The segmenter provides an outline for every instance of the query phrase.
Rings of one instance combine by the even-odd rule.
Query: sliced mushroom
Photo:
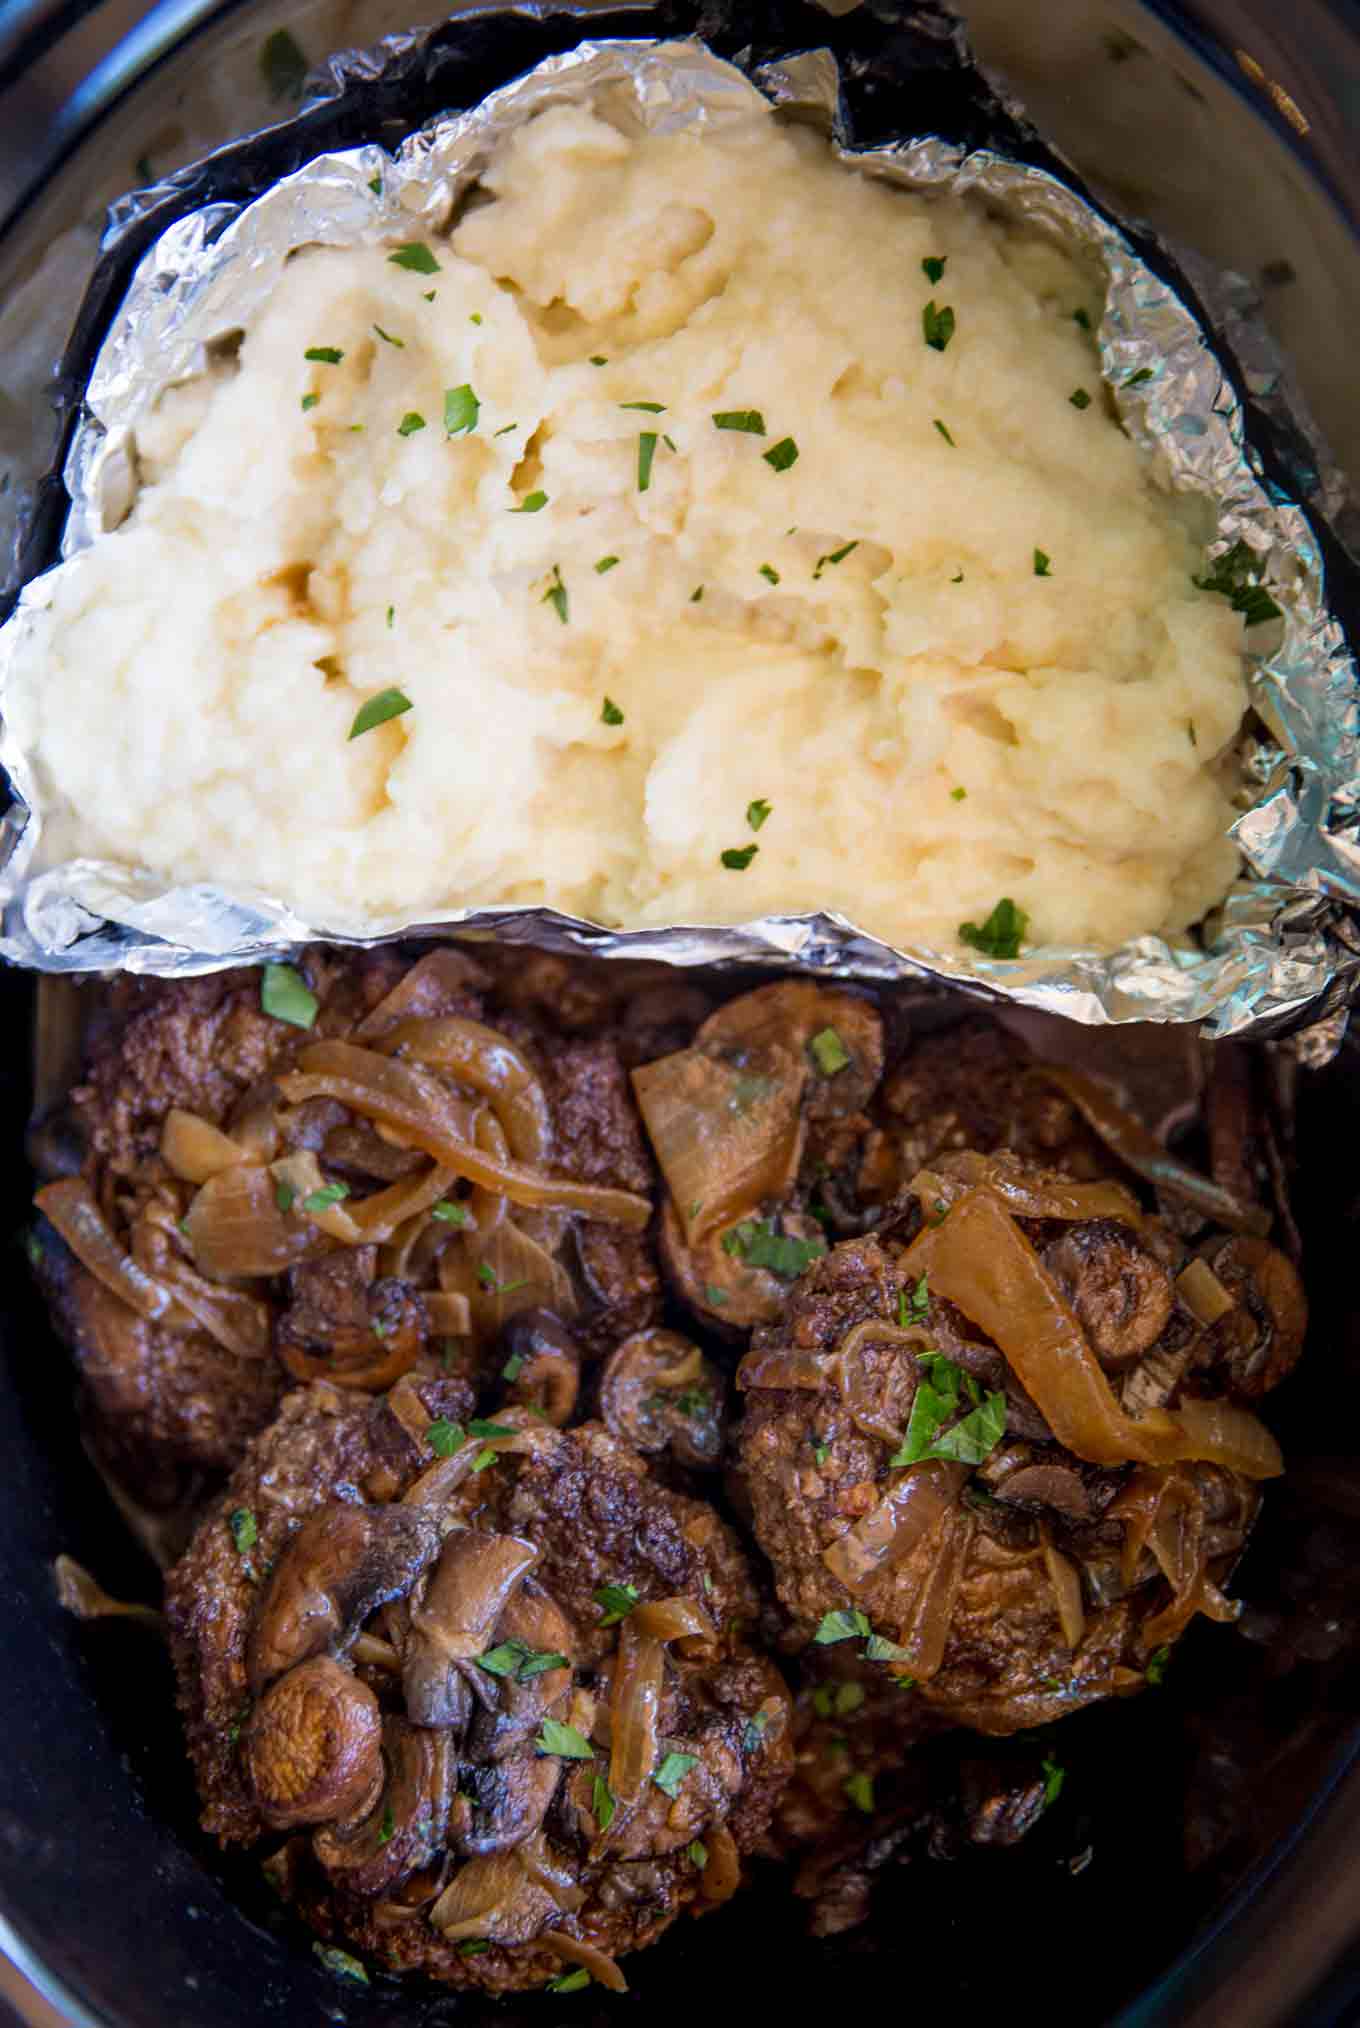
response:
[[[634,1334],[619,1345],[606,1362],[600,1380],[600,1412],[608,1428],[644,1454],[669,1449],[678,1462],[693,1467],[714,1467],[720,1458],[725,1384],[717,1367],[703,1356],[699,1348],[676,1332],[654,1327]]]
[[[1080,1476],[1072,1467],[1054,1462],[1035,1462],[1022,1465],[994,1485],[994,1497],[1007,1504],[1038,1505],[1054,1509],[1073,1521],[1083,1522],[1092,1519],[1091,1499]]]
[[[714,1012],[698,1031],[696,1046],[733,1057],[775,1045],[792,1046],[805,1053],[810,1075],[805,1101],[806,1117],[815,1122],[862,1111],[882,1077],[884,1058],[883,1020],[872,1002],[848,991],[801,980],[785,980],[740,996]]]
[[[1236,1395],[1248,1400],[1258,1399],[1285,1379],[1301,1355],[1307,1324],[1307,1300],[1297,1269],[1283,1252],[1262,1239],[1240,1236],[1224,1241],[1206,1255],[1218,1280],[1235,1299],[1235,1307],[1220,1319],[1209,1334],[1212,1362]]]
[[[726,1246],[740,1228],[716,1232],[688,1248],[673,1201],[667,1200],[660,1226],[660,1248],[663,1264],[689,1307],[727,1336],[781,1320],[793,1276],[779,1275],[769,1268],[753,1266],[743,1255],[739,1239]],[[825,1251],[824,1237],[817,1221],[796,1212],[778,1212],[759,1223],[774,1226],[779,1236]]]
[[[574,1413],[580,1380],[580,1352],[576,1341],[563,1322],[551,1311],[537,1306],[520,1312],[511,1318],[500,1338],[506,1356],[501,1371],[509,1383],[506,1399],[511,1403],[532,1407],[555,1427],[563,1427]]]
[[[400,1506],[368,1507],[332,1501],[309,1516],[279,1556],[265,1588],[249,1639],[247,1655],[250,1687],[257,1696],[279,1673],[316,1654],[342,1654],[358,1633],[363,1621],[378,1605],[405,1594],[437,1551],[445,1531],[436,1512],[428,1508]]]
[[[1113,1219],[1099,1218],[1070,1226],[1045,1250],[1044,1263],[1063,1287],[1102,1365],[1115,1371],[1141,1358],[1159,1340],[1171,1317],[1175,1300],[1174,1284],[1165,1266],[1140,1240],[1137,1232]]]
[[[542,1724],[571,1689],[577,1639],[572,1623],[531,1575],[508,1600],[495,1626],[495,1649],[510,1648],[512,1657],[502,1658],[502,1672],[496,1675],[478,1668],[488,1691],[474,1715],[468,1740],[468,1751],[477,1761],[500,1761],[536,1735]],[[565,1666],[544,1668],[541,1659],[550,1656],[565,1656]],[[519,1666],[509,1666],[515,1650],[524,1651]]]
[[[380,1795],[363,1819],[318,1830],[312,1842],[316,1858],[332,1879],[356,1896],[369,1897],[387,1892],[397,1882],[430,1865],[446,1842],[457,1773],[453,1741],[448,1731],[413,1727],[394,1716],[383,1723],[381,1765],[387,1776]]]
[[[420,1297],[404,1282],[392,1277],[376,1278],[377,1248],[373,1244],[347,1247],[289,1271],[289,1304],[277,1321],[275,1336],[277,1354],[296,1379],[330,1377],[342,1384],[386,1386],[412,1365],[424,1346],[428,1324]]]
[[[562,1764],[552,1756],[538,1754],[526,1746],[508,1758],[475,1768],[463,1775],[464,1788],[470,1792],[474,1808],[471,1824],[461,1835],[460,1847],[471,1855],[489,1855],[518,1845],[538,1831],[555,1797]]]
[[[467,1721],[469,1683],[481,1695],[489,1694],[468,1667],[491,1645],[491,1634],[511,1596],[538,1556],[535,1546],[516,1537],[461,1528],[448,1536],[421,1600],[414,1606],[403,1662],[403,1689],[408,1716],[416,1725],[461,1727]]]
[[[975,1845],[1008,1847],[1017,1843],[1031,1830],[1044,1811],[1046,1798],[1046,1778],[1041,1772],[1027,1777],[1008,1766],[972,1760],[964,1762],[960,1770],[962,1802],[968,1839]]]
[[[579,1891],[556,1879],[556,1867],[534,1863],[543,1839],[537,1838],[503,1852],[474,1857],[461,1867],[430,1912],[429,1922],[451,1942],[474,1938],[502,1944],[527,1943],[558,1918],[564,1908],[579,1904]]]
[[[375,1694],[341,1664],[320,1655],[298,1665],[273,1683],[256,1704],[242,1734],[242,1755],[261,1815],[272,1829],[283,1830],[350,1817],[370,1803],[382,1780],[381,1717]]]

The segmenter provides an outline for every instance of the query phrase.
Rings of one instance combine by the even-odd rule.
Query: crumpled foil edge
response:
[[[738,927],[681,925],[624,932],[539,907],[445,911],[431,917],[307,923],[273,895],[198,884],[178,888],[147,872],[84,858],[36,872],[44,804],[29,758],[0,725],[0,756],[16,795],[0,824],[0,955],[36,970],[188,975],[265,957],[316,938],[361,945],[452,930],[545,948],[694,964],[791,965],[878,983],[926,980],[1097,1024],[1137,1020],[1198,1021],[1211,1036],[1258,1037],[1314,1022],[1334,1037],[1360,974],[1360,937],[1346,911],[1360,900],[1360,731],[1355,664],[1326,602],[1322,556],[1305,513],[1264,481],[1232,383],[1188,308],[1111,223],[1049,171],[927,136],[868,151],[851,147],[840,116],[838,64],[825,49],[792,56],[747,76],[696,42],[584,42],[493,93],[474,109],[429,123],[391,156],[376,144],[318,157],[246,205],[210,204],[171,225],[142,259],[96,364],[64,474],[72,502],[57,569],[32,581],[0,635],[0,697],[58,570],[123,515],[133,495],[135,426],[167,385],[196,371],[209,338],[248,321],[298,244],[375,245],[443,224],[501,136],[550,104],[608,94],[612,110],[647,130],[744,118],[759,99],[822,127],[845,163],[908,189],[969,193],[1084,252],[1107,276],[1099,356],[1128,432],[1158,461],[1165,483],[1215,502],[1219,550],[1245,540],[1285,617],[1274,652],[1249,658],[1248,691],[1265,732],[1243,748],[1256,797],[1233,826],[1246,866],[1200,946],[1146,935],[1110,953],[1048,948],[1011,961],[886,945],[837,914],[767,916]],[[368,57],[333,59],[320,95],[339,92],[356,61],[376,64],[411,37],[392,37]]]

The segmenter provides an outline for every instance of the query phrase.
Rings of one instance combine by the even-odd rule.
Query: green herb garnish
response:
[[[408,411],[403,417],[398,426],[397,433],[403,437],[408,437],[426,428],[426,421],[421,413],[414,411]]]
[[[574,1727],[552,1718],[545,1718],[540,1733],[533,1743],[540,1755],[581,1760],[594,1759],[594,1750],[587,1739]]]
[[[601,716],[601,722],[608,726],[617,726],[623,724],[626,716],[613,700],[606,696],[603,701]]]
[[[1088,312],[1083,308],[1078,308],[1072,312],[1072,320],[1084,330],[1090,332],[1092,328],[1091,319]]]
[[[826,1077],[834,1076],[850,1065],[852,1059],[837,1030],[829,1026],[813,1036],[808,1045],[809,1051],[819,1071]]]
[[[445,1458],[451,1457],[459,1451],[467,1440],[467,1434],[459,1423],[442,1417],[430,1423],[425,1432],[426,1441],[437,1456]]]
[[[839,564],[859,546],[858,538],[847,543],[840,548],[819,558],[812,574],[814,580],[820,579],[826,566]]]
[[[616,1813],[616,1800],[605,1779],[598,1775],[593,1779],[592,1792],[592,1811],[601,1832],[607,1831]]]
[[[721,864],[729,870],[740,871],[748,867],[759,849],[754,843],[740,848],[726,848],[720,854]]]
[[[458,434],[471,433],[477,429],[480,411],[480,401],[468,383],[444,391],[443,415],[446,437],[450,438]]]
[[[1160,1687],[1164,1681],[1171,1651],[1169,1645],[1163,1645],[1155,1650],[1149,1658],[1144,1672],[1146,1682],[1152,1687]]]
[[[753,1268],[765,1268],[790,1281],[802,1274],[811,1263],[825,1254],[827,1249],[823,1239],[802,1240],[779,1233],[771,1221],[746,1220],[728,1230],[721,1239],[724,1250]]]
[[[652,1775],[652,1782],[672,1799],[677,1798],[680,1786],[685,1777],[697,1762],[697,1756],[677,1751],[668,1751]]]
[[[597,575],[604,575],[618,565],[620,559],[617,555],[611,554],[600,558],[593,567]]]
[[[1028,929],[1028,915],[1009,898],[1001,898],[981,926],[970,922],[959,925],[959,937],[962,942],[990,957],[1002,959],[1017,959]]]
[[[703,1871],[708,1862],[708,1850],[705,1844],[700,1840],[695,1840],[687,1848],[687,1855],[691,1862],[698,1870]]]
[[[623,402],[617,405],[623,410],[640,411],[655,414],[665,413],[666,405],[651,401],[640,400],[636,401]]]
[[[755,410],[714,412],[711,417],[715,427],[722,430],[762,435],[766,434],[766,427],[762,412]]]
[[[924,340],[928,346],[942,353],[947,347],[955,331],[955,314],[951,306],[940,309],[933,300],[924,309],[922,315]]]
[[[395,1822],[393,1810],[390,1804],[385,1807],[378,1836],[378,1842],[380,1846],[386,1845],[392,1839],[395,1829]]]
[[[788,469],[798,460],[799,452],[795,441],[789,436],[779,441],[763,454],[764,460],[777,472],[782,472]]]
[[[870,1639],[873,1630],[866,1614],[859,1607],[828,1611],[822,1618],[813,1637],[815,1645],[829,1645],[856,1638]]]
[[[570,1971],[556,1975],[547,1981],[545,1991],[558,1994],[563,1994],[581,1990],[591,1984],[591,1973],[583,1966],[579,1966]]]
[[[465,1228],[471,1224],[470,1214],[461,1204],[448,1200],[442,1200],[433,1206],[430,1215],[438,1221]]]
[[[1078,387],[1069,397],[1070,405],[1079,410],[1084,410],[1091,405],[1091,397],[1085,389]]]
[[[280,1180],[276,1183],[275,1194],[276,1205],[280,1212],[287,1213],[292,1209],[296,1196],[295,1188],[285,1181]]]
[[[301,411],[307,413],[319,404],[320,396],[315,393],[308,393],[301,398]]]
[[[538,1650],[522,1640],[511,1638],[476,1657],[477,1666],[490,1674],[522,1683],[548,1671],[569,1666],[567,1657],[554,1651]]]
[[[260,49],[259,69],[271,100],[300,99],[309,66],[308,61],[294,37],[285,29],[278,29],[268,36]]]
[[[779,573],[770,563],[763,563],[759,568],[759,574],[763,577],[772,585],[777,585],[781,582]]]
[[[637,488],[641,493],[649,490],[654,459],[658,438],[655,431],[646,431],[639,434],[637,460]]]
[[[423,275],[430,275],[440,271],[440,264],[426,243],[413,241],[402,244],[388,256],[389,263]]]
[[[326,346],[319,346],[306,349],[304,357],[307,361],[320,363],[339,364],[345,356],[342,349]]]
[[[950,792],[951,800],[958,802],[965,800],[967,796],[967,792],[966,788],[960,785],[953,788]]]
[[[559,565],[553,565],[553,580],[543,595],[541,603],[551,603],[560,622],[566,625],[569,616],[568,593],[562,579]]]
[[[412,701],[398,688],[390,687],[368,699],[357,712],[347,739],[352,740],[413,709]]]
[[[1043,1802],[1045,1808],[1050,1807],[1057,1799],[1064,1785],[1066,1769],[1051,1756],[1042,1759],[1041,1770],[1046,1779]]]
[[[404,349],[405,341],[391,334],[375,323],[372,328],[378,337],[383,341],[399,349]]]
[[[1210,574],[1193,580],[1200,589],[1217,593],[1228,598],[1234,611],[1243,615],[1246,625],[1250,627],[1282,616],[1281,609],[1259,582],[1259,563],[1255,554],[1244,541],[1239,540],[1214,562]]]
[[[1128,374],[1122,384],[1125,388],[1131,388],[1142,384],[1152,379],[1154,371],[1151,367],[1144,367]]]
[[[335,1975],[351,1979],[366,1985],[370,1984],[369,1974],[362,1962],[347,1952],[336,1947],[324,1945],[318,1941],[313,1946],[314,1952],[322,1966]]]
[[[319,1003],[295,968],[284,963],[267,963],[264,968],[260,996],[261,1009],[267,1015],[303,1029],[311,1029],[318,1013]]]
[[[321,1212],[342,1201],[350,1194],[348,1185],[342,1182],[336,1182],[324,1186],[301,1199],[301,1209],[308,1213]]]
[[[934,420],[933,426],[950,447],[957,447],[948,427],[938,418]]]
[[[873,1782],[871,1776],[864,1772],[856,1772],[845,1779],[842,1785],[844,1794],[855,1808],[866,1814],[871,1814],[875,1808]]]
[[[245,1556],[258,1542],[258,1527],[255,1515],[251,1509],[243,1507],[233,1511],[229,1518],[229,1526],[235,1548],[240,1555]]]
[[[635,1587],[626,1582],[606,1584],[592,1594],[594,1600],[602,1609],[602,1616],[599,1622],[601,1629],[618,1623],[628,1616],[637,1604],[639,1595]]]
[[[937,285],[942,280],[948,257],[937,257],[931,256],[922,260],[921,267],[927,278],[933,285]]]

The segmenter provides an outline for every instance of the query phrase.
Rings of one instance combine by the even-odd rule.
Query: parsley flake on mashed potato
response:
[[[557,107],[516,131],[485,172],[482,201],[424,251],[306,249],[293,256],[232,360],[166,395],[137,436],[142,486],[134,511],[57,578],[8,706],[57,812],[44,834],[44,864],[82,854],[279,896],[325,931],[478,903],[541,902],[617,925],[740,920],[768,912],[835,909],[888,941],[944,946],[1011,896],[1038,943],[1098,943],[1192,925],[1233,878],[1231,781],[1221,760],[1245,709],[1241,618],[1199,587],[1207,507],[1166,492],[1100,396],[1090,335],[1094,281],[1060,250],[960,199],[903,193],[838,165],[818,139],[760,115],[736,130],[627,138],[586,108]],[[771,808],[757,848],[739,848],[755,796]]]

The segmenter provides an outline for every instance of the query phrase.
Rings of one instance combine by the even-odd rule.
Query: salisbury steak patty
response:
[[[774,1667],[747,1644],[759,1605],[737,1540],[707,1505],[660,1487],[637,1454],[597,1424],[561,1433],[518,1408],[467,1429],[454,1383],[408,1377],[384,1400],[349,1397],[322,1384],[289,1397],[276,1424],[259,1436],[167,1583],[167,1607],[181,1702],[209,1829],[226,1844],[287,1838],[271,1871],[315,1929],[378,1963],[496,1992],[539,1984],[582,1963],[605,1984],[620,1982],[616,1958],[655,1939],[685,1907],[701,1912],[734,1891],[743,1855],[762,1838],[791,1767],[788,1695]]]

